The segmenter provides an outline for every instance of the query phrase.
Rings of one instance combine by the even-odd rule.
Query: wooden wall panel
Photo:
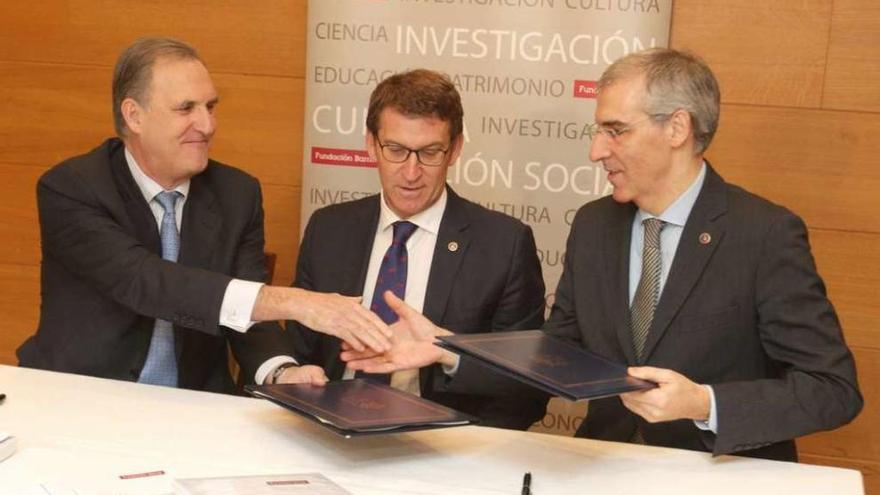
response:
[[[221,74],[213,77],[222,102],[217,107],[218,129],[212,151],[213,158],[243,169],[256,176],[264,183],[300,186],[302,181],[303,116],[304,112],[304,84],[302,79],[232,75]]]
[[[812,228],[880,232],[875,212],[880,210],[880,169],[876,165],[880,150],[880,114],[875,114],[736,105],[723,105],[720,128],[706,155],[727,180],[790,208],[802,216]]]
[[[827,73],[824,90],[823,107],[828,108],[880,112],[880,42],[880,4],[875,0],[835,0],[832,17]]]
[[[880,56],[877,50],[880,16],[875,0],[782,0],[776,1],[674,0],[672,46],[696,51],[708,61],[721,80],[724,104],[721,128],[708,156],[727,179],[797,211],[809,225],[817,263],[840,314],[848,340],[855,350],[867,408],[853,424],[835,432],[813,435],[800,441],[804,461],[859,468],[865,473],[868,493],[879,493],[880,409],[875,408],[880,384],[880,307],[872,295],[880,281],[880,231],[871,216],[880,208],[880,173],[875,165],[880,152]],[[290,282],[298,245],[305,73],[306,0],[224,1],[48,0],[44,2],[5,2],[0,20],[0,193],[6,197],[0,233],[7,242],[0,247],[0,311],[11,316],[0,335],[0,363],[14,363],[13,350],[36,328],[39,299],[39,251],[34,192],[35,181],[45,168],[65,158],[88,151],[113,132],[109,104],[111,68],[119,49],[137,36],[152,34],[177,36],[194,44],[206,60],[222,98],[213,157],[249,171],[263,181],[267,248],[277,253],[276,283]]]
[[[214,1],[202,0],[181,2],[172,0],[47,0],[36,2],[4,2],[0,25],[0,60],[35,61],[108,66],[113,66],[120,49],[138,37],[152,35],[171,36],[187,41],[197,48],[212,72],[228,72],[246,74],[265,74],[303,77],[305,64],[304,50],[307,0],[264,0],[257,3],[241,0]]]
[[[300,220],[299,215],[301,200],[301,188],[291,186],[263,184],[266,238],[266,250],[275,253],[277,257],[273,281],[274,285],[288,285],[292,282],[299,245]]]
[[[16,364],[15,351],[27,337],[33,334],[37,327],[39,315],[39,266],[0,263],[0,312],[8,317],[4,318],[3,329],[0,333],[0,364]]]
[[[825,281],[829,296],[838,312],[848,345],[880,350],[880,306],[877,299],[877,286],[880,279],[880,234],[818,230],[811,230],[810,238],[814,256],[820,273]],[[880,425],[880,409],[876,410],[872,408],[865,412],[875,416],[873,420]]]
[[[691,50],[705,58],[719,79],[724,102],[799,107],[820,107],[825,55],[830,21],[832,0],[778,0],[771,2],[760,0],[731,1],[727,0],[674,0],[671,47]]]
[[[21,165],[0,164],[0,198],[5,198],[0,204],[0,216],[3,220],[0,224],[0,237],[3,241],[2,256],[0,263],[8,263],[26,265],[37,265],[40,261],[40,239],[35,189],[37,179],[47,168]]]
[[[69,157],[87,152],[113,133],[112,115],[110,99],[110,69],[104,68],[37,63],[8,62],[0,60],[0,100],[3,104],[3,110],[0,114],[0,163],[12,163],[29,164],[47,167]]]

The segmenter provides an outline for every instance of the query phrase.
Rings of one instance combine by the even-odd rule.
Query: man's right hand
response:
[[[340,357],[351,369],[365,371],[369,373],[388,373],[408,369],[416,369],[436,363],[440,363],[449,368],[456,367],[458,360],[458,356],[435,345],[435,336],[452,335],[449,331],[435,325],[423,315],[409,306],[390,291],[386,291],[383,295],[387,304],[399,317],[398,321],[390,326],[393,332],[391,340],[393,346],[386,352],[377,352],[370,350],[360,351],[344,345]]]
[[[384,352],[391,348],[390,339],[391,331],[385,323],[375,314],[361,306],[359,297],[348,297],[337,294],[314,292],[296,288],[281,287],[264,285],[261,289],[250,318],[255,321],[278,320],[294,320],[316,331],[337,337],[343,341],[354,350],[363,351],[368,348],[375,352]]]

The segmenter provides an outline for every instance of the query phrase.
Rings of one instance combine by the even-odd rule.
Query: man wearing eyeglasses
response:
[[[589,159],[602,163],[614,188],[613,195],[584,205],[576,214],[567,243],[565,264],[545,331],[611,359],[629,364],[631,375],[657,383],[657,388],[594,401],[576,436],[784,460],[797,460],[794,438],[847,424],[863,407],[853,359],[813,261],[803,221],[790,211],[725,182],[703,157],[719,123],[720,95],[716,79],[706,64],[692,55],[668,49],[654,49],[624,57],[610,66],[601,77]],[[429,343],[442,332],[400,301],[391,300],[414,335],[422,336],[418,354],[426,358],[443,352]],[[378,360],[372,353],[349,352],[344,357],[352,368],[372,370],[397,364],[393,347]]]
[[[845,424],[857,415],[862,406],[853,359],[814,263],[803,221],[790,211],[725,182],[703,157],[719,123],[720,93],[712,71],[695,56],[668,49],[655,49],[621,58],[601,76],[589,159],[602,163],[614,188],[613,196],[582,206],[571,227],[564,270],[546,332],[574,341],[599,354],[631,365],[630,374],[657,383],[658,388],[591,402],[587,418],[578,432],[578,436],[796,461],[795,437]]]
[[[313,214],[304,233],[294,286],[310,290],[363,296],[363,303],[390,324],[398,319],[382,296],[389,290],[437,324],[459,333],[539,328],[543,322],[544,287],[532,229],[517,220],[461,198],[446,184],[448,170],[458,159],[463,143],[463,112],[459,95],[449,78],[429,70],[416,70],[391,76],[378,85],[371,96],[368,110],[366,148],[377,165],[382,190],[379,195],[323,208]],[[392,385],[481,418],[484,424],[523,429],[542,416],[545,398],[527,387],[496,377],[472,362],[445,353],[416,369],[368,377],[388,381]],[[340,359],[341,342],[291,321],[287,326],[302,363],[321,364],[330,380],[356,376]],[[477,395],[468,387],[458,387],[453,374],[492,382]]]

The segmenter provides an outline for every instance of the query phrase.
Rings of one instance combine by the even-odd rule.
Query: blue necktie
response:
[[[383,294],[390,289],[397,297],[403,299],[405,294],[408,264],[406,242],[418,227],[409,221],[398,221],[393,224],[393,240],[382,260],[380,267],[370,308],[375,313],[387,324],[392,324],[398,320],[398,316],[385,302]],[[373,374],[358,372],[355,376],[368,378],[386,382],[390,382],[390,374]]]
[[[146,360],[138,381],[143,383],[176,387],[178,382],[178,378],[173,329],[171,322],[156,318],[151,343]],[[154,198],[164,209],[160,232],[162,248],[162,259],[176,263],[178,257],[180,242],[175,215],[175,204],[183,195],[178,191],[163,191]]]
[[[408,264],[406,242],[418,227],[409,221],[398,221],[393,224],[393,240],[382,260],[375,287],[370,309],[375,313],[387,324],[392,324],[398,320],[398,316],[386,303],[383,296],[384,292],[390,290],[398,297],[403,299],[405,294]]]

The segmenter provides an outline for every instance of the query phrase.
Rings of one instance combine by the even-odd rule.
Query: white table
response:
[[[0,391],[8,396],[0,408],[0,430],[18,437],[18,452],[0,465],[0,493],[35,493],[41,483],[59,493],[98,494],[171,493],[170,480],[176,477],[194,477],[321,472],[355,494],[519,494],[524,471],[532,471],[534,494],[736,494],[863,494],[861,473],[853,470],[733,457],[718,457],[690,451],[623,444],[471,426],[383,436],[344,439],[273,404],[261,400],[181,390],[73,375],[0,366]],[[165,474],[134,480],[120,480],[118,475],[159,471]]]

